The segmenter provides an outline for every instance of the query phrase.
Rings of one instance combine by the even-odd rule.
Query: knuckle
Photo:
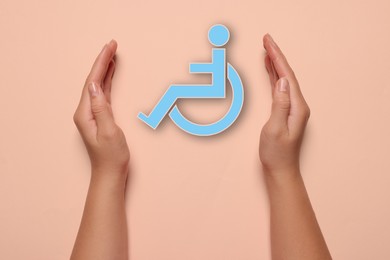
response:
[[[309,119],[310,115],[310,110],[307,108],[305,108],[301,111],[300,116],[307,121]]]
[[[299,113],[298,113],[300,117],[305,118],[307,120],[309,119],[311,112],[311,111],[307,104],[306,103],[299,105],[300,109],[299,107]]]
[[[290,105],[290,100],[285,98],[276,98],[273,105],[274,105],[275,108],[284,109],[289,109],[291,104]]]
[[[77,125],[79,125],[80,121],[79,117],[77,113],[78,112],[74,113],[73,118],[73,122]]]
[[[96,103],[92,103],[91,106],[91,110],[92,110],[94,114],[99,114],[107,110],[108,109],[107,104]]]
[[[309,107],[307,107],[306,112],[306,118],[309,119],[311,115],[311,111]]]
[[[306,102],[305,100],[303,107],[303,114],[306,119],[309,119],[311,112],[310,108]]]

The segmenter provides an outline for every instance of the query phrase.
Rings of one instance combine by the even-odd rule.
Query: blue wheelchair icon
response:
[[[190,73],[212,73],[212,84],[203,84],[195,85],[191,84],[171,85],[148,116],[141,112],[137,117],[155,130],[168,112],[171,119],[179,128],[191,134],[201,136],[208,136],[217,134],[227,129],[238,117],[242,108],[244,99],[244,92],[242,82],[237,72],[230,63],[226,63],[226,55],[225,48],[212,48],[212,63],[190,63],[189,69]],[[226,98],[226,69],[228,79],[232,88],[232,102],[228,112],[218,121],[210,124],[200,125],[192,122],[185,118],[174,103],[180,98]],[[218,24],[211,27],[208,34],[208,38],[211,44],[217,47],[222,47],[229,41],[230,34],[227,28],[223,25]],[[169,111],[173,105],[173,108]]]

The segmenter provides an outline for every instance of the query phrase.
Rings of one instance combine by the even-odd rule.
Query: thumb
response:
[[[279,127],[283,127],[287,126],[287,120],[290,113],[291,102],[290,99],[290,90],[289,83],[286,77],[282,77],[277,81],[276,86],[274,90],[272,108],[270,119],[271,123],[275,126]]]
[[[88,88],[90,96],[91,104],[91,110],[96,122],[98,129],[103,131],[111,129],[114,124],[114,121],[113,116],[108,103],[100,85],[94,82],[93,82],[89,84]]]

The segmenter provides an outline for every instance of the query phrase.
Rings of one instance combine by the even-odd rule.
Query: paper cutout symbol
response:
[[[155,130],[168,112],[171,119],[179,128],[191,134],[201,136],[208,136],[220,133],[228,128],[238,117],[242,109],[244,98],[244,92],[242,82],[238,74],[231,64],[226,62],[226,52],[225,48],[212,48],[212,63],[190,63],[189,73],[211,73],[212,77],[212,84],[189,84],[171,85],[164,94],[148,116],[141,112],[137,115],[141,120]],[[186,98],[226,98],[226,68],[227,70],[227,77],[232,88],[232,102],[228,112],[218,121],[210,124],[202,125],[191,122],[180,113],[179,109],[175,103],[177,99]],[[208,38],[211,44],[217,47],[223,47],[229,40],[230,34],[228,29],[224,25],[218,24],[211,27],[208,34]]]

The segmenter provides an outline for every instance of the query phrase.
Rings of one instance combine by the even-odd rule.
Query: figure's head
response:
[[[229,40],[230,35],[229,31],[226,26],[220,24],[216,24],[211,27],[208,34],[208,38],[211,44],[217,47],[221,47],[226,44]]]

